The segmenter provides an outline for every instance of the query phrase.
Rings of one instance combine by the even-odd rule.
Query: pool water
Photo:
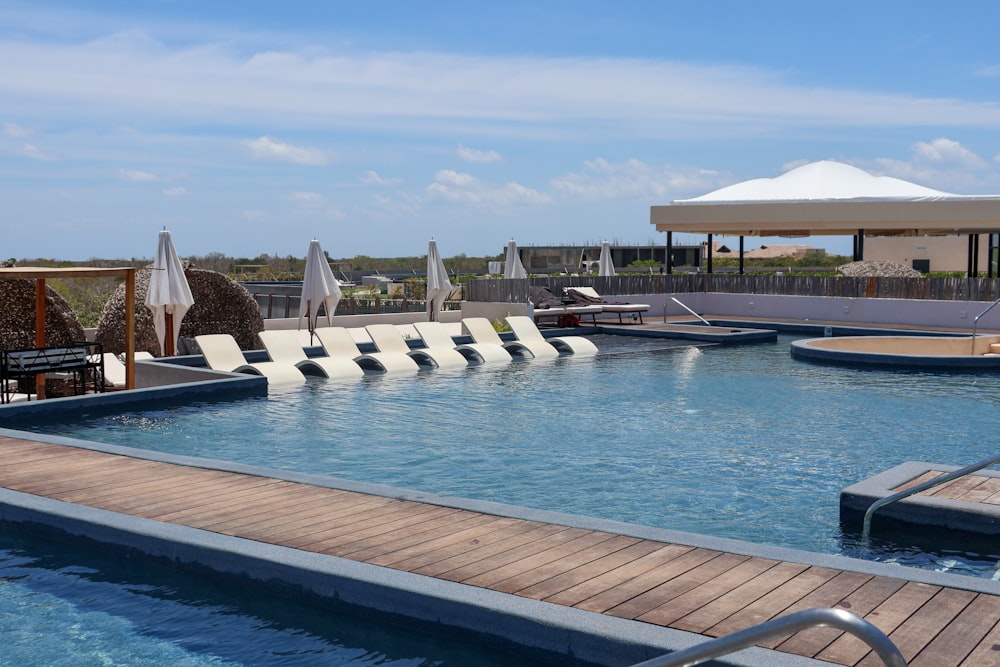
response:
[[[427,372],[405,377],[370,376],[348,383],[311,380],[304,386],[272,391],[271,397],[142,412],[45,427],[48,432],[153,450],[234,461],[605,518],[828,553],[843,553],[980,576],[995,576],[1000,556],[994,553],[915,549],[906,544],[883,543],[871,554],[840,532],[838,500],[841,489],[910,459],[965,466],[995,453],[991,435],[998,426],[1000,379],[994,375],[914,373],[818,366],[792,360],[787,336],[775,343],[744,346],[677,346],[665,341],[598,335],[599,356]]]
[[[211,580],[74,546],[70,547],[0,530],[0,665],[61,667],[122,666],[137,667],[322,666],[451,667],[495,667],[543,664],[450,638],[423,635],[397,625],[296,603],[284,598],[262,595],[260,590]]]

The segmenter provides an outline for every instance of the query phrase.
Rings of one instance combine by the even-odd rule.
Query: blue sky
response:
[[[421,255],[434,237],[444,256],[499,254],[510,237],[522,245],[600,242],[664,243],[649,223],[649,206],[698,195],[749,178],[776,176],[805,162],[829,158],[954,193],[1000,193],[1000,51],[994,46],[1000,6],[992,2],[783,2],[639,1],[461,2],[173,1],[169,0],[64,2],[0,0],[0,256],[74,259],[152,257],[159,229],[169,228],[181,256],[208,254],[304,256],[311,238],[318,238],[332,257]],[[849,252],[850,240],[806,240],[832,251]]]

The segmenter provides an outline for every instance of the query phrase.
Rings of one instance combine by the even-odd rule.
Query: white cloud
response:
[[[493,150],[484,151],[468,148],[459,144],[456,152],[459,158],[465,162],[476,163],[493,163],[502,161],[502,156],[497,151]]]
[[[669,199],[681,198],[695,194],[701,194],[726,184],[725,177],[717,172],[690,167],[677,167],[668,165],[661,168],[654,168],[639,160],[631,159],[621,163],[614,163],[601,158],[585,161],[582,171],[561,176],[552,180],[552,189],[567,198],[595,200],[632,199],[662,203]]]
[[[267,216],[265,212],[258,210],[244,210],[241,214],[244,219],[250,222],[260,222],[266,220]]]
[[[28,138],[33,133],[29,129],[14,123],[5,122],[3,127],[4,135],[15,138]]]
[[[319,206],[325,204],[325,199],[321,194],[313,192],[293,192],[288,195],[289,201],[298,206],[309,207]]]
[[[184,196],[187,194],[187,189],[183,187],[177,186],[179,187],[172,187],[164,189],[163,194],[167,197],[172,198],[176,198]]]
[[[425,188],[429,199],[472,205],[507,206],[540,205],[549,204],[552,200],[551,196],[515,182],[498,185],[482,181],[469,174],[446,170],[441,170],[436,174],[435,181]]]
[[[329,220],[339,220],[345,217],[341,210],[329,204],[324,196],[315,192],[300,191],[289,193],[287,198],[293,205],[295,215],[303,218]]]
[[[868,163],[857,161],[856,165],[879,175],[889,175],[933,188],[959,193],[973,194],[997,187],[997,173],[989,171],[989,163],[959,142],[945,138],[938,138],[928,142],[918,142],[912,146],[912,156],[908,161],[889,158],[878,158]]]
[[[117,174],[119,179],[131,182],[154,182],[159,180],[157,176],[148,172],[136,170],[118,169]]]
[[[328,158],[322,150],[315,148],[294,146],[290,144],[276,140],[266,136],[253,140],[246,140],[241,143],[255,159],[266,160],[275,160],[304,165],[322,166],[328,164]]]
[[[401,181],[401,179],[395,178],[385,178],[381,176],[375,171],[369,170],[361,177],[360,181],[362,184],[369,185],[385,186],[398,185]]]
[[[79,118],[91,114],[128,122],[178,120],[259,126],[368,127],[398,130],[406,124],[449,130],[462,123],[474,123],[477,129],[551,137],[579,136],[600,121],[604,136],[690,137],[692,127],[760,135],[762,128],[786,129],[790,126],[884,127],[937,126],[945,119],[952,126],[1000,127],[996,103],[797,84],[786,71],[726,64],[691,64],[650,58],[486,56],[425,52],[335,51],[305,42],[299,50],[257,50],[254,35],[233,35],[218,43],[174,39],[158,43],[156,34],[132,33],[69,43],[54,37],[36,40],[0,38],[0,62],[18,62],[18,71],[0,81],[0,93],[10,111]],[[308,164],[325,164],[328,158],[317,148],[299,148],[264,137],[245,144],[256,156]],[[496,160],[494,151],[471,151],[470,158]]]

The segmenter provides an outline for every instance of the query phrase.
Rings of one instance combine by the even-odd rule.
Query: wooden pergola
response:
[[[137,269],[133,267],[107,268],[85,267],[56,268],[36,267],[15,267],[11,268],[0,268],[0,280],[26,279],[35,281],[35,301],[36,348],[46,347],[45,324],[45,281],[49,278],[102,278],[111,277],[124,278],[126,287],[125,304],[125,341],[126,389],[135,389],[135,315],[133,306],[135,294],[135,277]],[[44,397],[44,375],[40,375],[37,392],[40,398]]]

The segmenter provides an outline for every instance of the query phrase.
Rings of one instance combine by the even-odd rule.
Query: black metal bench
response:
[[[105,385],[103,347],[100,343],[80,342],[64,346],[10,350],[0,350],[0,402],[8,404],[16,386],[29,394],[34,392],[36,378],[39,374],[58,373],[70,374],[74,394],[87,392],[88,382],[92,382],[94,392],[103,392]]]

